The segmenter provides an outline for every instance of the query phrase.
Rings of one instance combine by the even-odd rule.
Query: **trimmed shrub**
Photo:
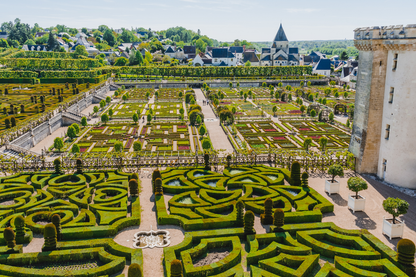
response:
[[[129,187],[130,195],[137,195],[139,194],[138,183],[136,179],[131,179],[129,182]]]
[[[230,168],[231,166],[232,156],[231,155],[227,155],[226,159],[227,161],[227,168]]]
[[[141,269],[140,265],[136,263],[133,263],[129,266],[128,271],[128,277],[142,277],[143,275],[142,269]]]
[[[57,240],[57,233],[55,225],[52,223],[48,223],[50,224],[45,225],[44,230],[44,244],[42,248],[42,251],[49,251],[56,250]]]
[[[7,243],[7,247],[10,248],[14,248],[16,246],[16,242],[15,237],[16,239],[15,233],[13,229],[9,227],[5,228],[3,233],[4,239],[5,239]]]
[[[57,236],[57,240],[61,240],[61,230],[62,232],[61,223],[61,218],[59,214],[53,214],[51,218],[51,222],[52,222],[56,229]]]
[[[309,176],[308,173],[304,172],[304,174],[303,172],[301,176],[302,182],[302,186],[304,187],[308,187],[308,180]]]
[[[395,221],[396,217],[400,216],[401,215],[406,214],[409,207],[409,203],[407,201],[397,198],[392,198],[390,197],[383,201],[383,207],[386,212],[390,213],[393,217],[393,224],[397,223]]]
[[[244,226],[244,208],[245,206],[243,201],[242,200],[238,200],[236,204],[237,214],[237,219],[236,219],[238,226]]]
[[[61,162],[59,158],[56,158],[53,163],[54,163],[55,174],[62,174]]]
[[[246,212],[244,216],[244,233],[248,235],[251,234],[255,234],[256,232],[254,228],[254,221],[255,217],[253,212],[249,210],[249,211]]]
[[[261,223],[265,225],[268,225],[273,223],[273,211],[272,213],[273,207],[273,202],[271,198],[267,198],[264,203],[264,212],[265,213],[261,214]]]
[[[25,220],[23,216],[21,215],[19,215],[15,217],[16,236],[16,238],[17,243],[22,243],[24,242],[25,230]]]
[[[78,174],[82,174],[83,170],[83,163],[81,159],[77,159],[76,162],[76,166],[77,170],[76,173]]]
[[[209,154],[207,153],[205,153],[204,156],[205,170],[211,170],[211,168],[209,164]]]
[[[155,181],[155,195],[163,195],[162,179],[161,178],[157,178]]]
[[[348,183],[348,189],[356,193],[356,199],[358,199],[358,195],[359,191],[366,190],[368,187],[367,182],[361,178],[359,177],[350,177],[348,180],[347,185]]]
[[[152,182],[153,194],[155,191],[155,180],[158,178],[162,178],[161,174],[159,170],[160,169],[157,169],[153,171],[152,178]]]
[[[291,176],[292,184],[290,185],[296,186],[300,186],[301,184],[301,168],[299,162],[295,161],[292,163],[291,172]]]
[[[273,217],[273,225],[274,225],[280,229],[284,224],[284,212],[283,210],[278,208],[278,209],[275,210]]]
[[[335,177],[337,176],[342,177],[344,176],[344,172],[342,166],[338,164],[333,164],[335,165],[331,165],[328,170],[328,174],[332,176],[331,182],[333,183],[335,181]]]
[[[180,260],[176,259],[171,262],[171,277],[182,277],[183,275],[183,271],[182,262]]]
[[[406,239],[402,239],[398,242],[397,246],[397,250],[398,254],[397,255],[399,263],[403,264],[404,265],[411,265],[414,263],[415,259],[415,254],[416,250],[415,245],[412,240]]]
[[[128,181],[130,181],[132,179],[139,180],[139,175],[136,173],[132,173],[132,174],[128,176]]]

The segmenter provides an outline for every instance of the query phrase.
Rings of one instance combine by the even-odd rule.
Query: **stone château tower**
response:
[[[415,25],[359,28],[354,31],[355,46],[359,51],[359,63],[353,130],[349,149],[357,159],[357,171],[361,173],[373,173],[390,183],[409,188],[416,188],[416,156],[415,152],[416,146],[416,67],[416,23]]]

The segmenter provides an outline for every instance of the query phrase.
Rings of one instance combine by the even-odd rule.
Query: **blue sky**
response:
[[[0,22],[13,20],[17,17],[32,26],[36,23],[43,27],[48,27],[63,24],[67,26],[78,28],[84,27],[95,28],[102,24],[114,28],[149,27],[153,30],[160,30],[176,26],[181,26],[195,31],[200,28],[201,33],[221,41],[232,41],[236,39],[245,39],[249,41],[272,41],[280,23],[282,22],[288,39],[292,41],[299,40],[313,40],[352,39],[354,29],[358,27],[373,26],[416,24],[416,18],[413,14],[416,10],[416,0],[359,0],[340,1],[318,0],[313,1],[307,0],[288,1],[272,0],[161,0],[157,1],[107,0],[72,0],[68,1],[56,0],[31,0],[9,1],[1,0]]]

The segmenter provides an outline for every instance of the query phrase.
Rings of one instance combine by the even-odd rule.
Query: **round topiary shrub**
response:
[[[176,259],[171,262],[171,277],[181,277],[183,276],[183,272],[182,263],[180,260]]]
[[[161,178],[157,178],[155,181],[155,194],[158,195],[163,195],[163,191],[162,182]]]
[[[128,176],[128,180],[130,181],[132,179],[139,180],[139,175],[136,173],[132,173],[132,174]]]
[[[133,263],[129,266],[128,271],[128,277],[142,277],[143,275],[142,269],[141,269],[140,265],[136,263]]]
[[[14,248],[16,246],[15,233],[13,229],[9,227],[8,227],[4,229],[3,235],[5,240],[6,240],[7,246],[9,248]]]
[[[308,187],[308,180],[309,176],[308,173],[304,172],[304,174],[303,172],[301,176],[302,182],[302,186],[304,187]]]
[[[296,186],[300,186],[301,184],[301,168],[299,162],[295,161],[292,163],[291,172],[291,178],[292,182],[291,185]]]
[[[275,210],[273,217],[273,225],[274,225],[279,228],[281,228],[284,224],[284,211],[281,209],[279,208]]]
[[[239,200],[238,200],[236,204],[237,214],[236,223],[237,221],[238,226],[243,226],[244,224],[244,207],[245,207],[244,203],[241,199]]]
[[[17,215],[14,222],[16,229],[16,239],[17,243],[22,243],[24,242],[25,230],[24,231],[25,225],[25,220],[23,216],[21,215]]]
[[[398,242],[397,246],[398,258],[399,263],[400,263],[404,265],[411,265],[414,263],[415,259],[415,255],[416,249],[415,245],[412,240],[406,239],[402,239]]]
[[[44,244],[42,248],[42,251],[51,251],[56,249],[57,241],[57,233],[55,225],[52,223],[48,223],[50,224],[45,225],[44,230]]]
[[[61,218],[59,214],[53,214],[51,218],[51,222],[52,222],[56,229],[57,236],[57,240],[60,240],[61,238]]]
[[[256,232],[254,228],[254,221],[255,217],[253,212],[249,210],[249,211],[246,212],[244,216],[244,233],[247,234],[255,234]]]
[[[76,169],[77,169],[76,173],[78,174],[82,174],[83,170],[83,163],[81,159],[77,159],[76,162]]]
[[[134,196],[139,194],[138,183],[136,179],[131,179],[129,182],[129,187],[130,195]]]

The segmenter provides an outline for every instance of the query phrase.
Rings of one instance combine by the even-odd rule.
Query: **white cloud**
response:
[[[319,11],[319,9],[308,8],[300,9],[292,8],[286,9],[287,12],[292,13],[310,13]]]

